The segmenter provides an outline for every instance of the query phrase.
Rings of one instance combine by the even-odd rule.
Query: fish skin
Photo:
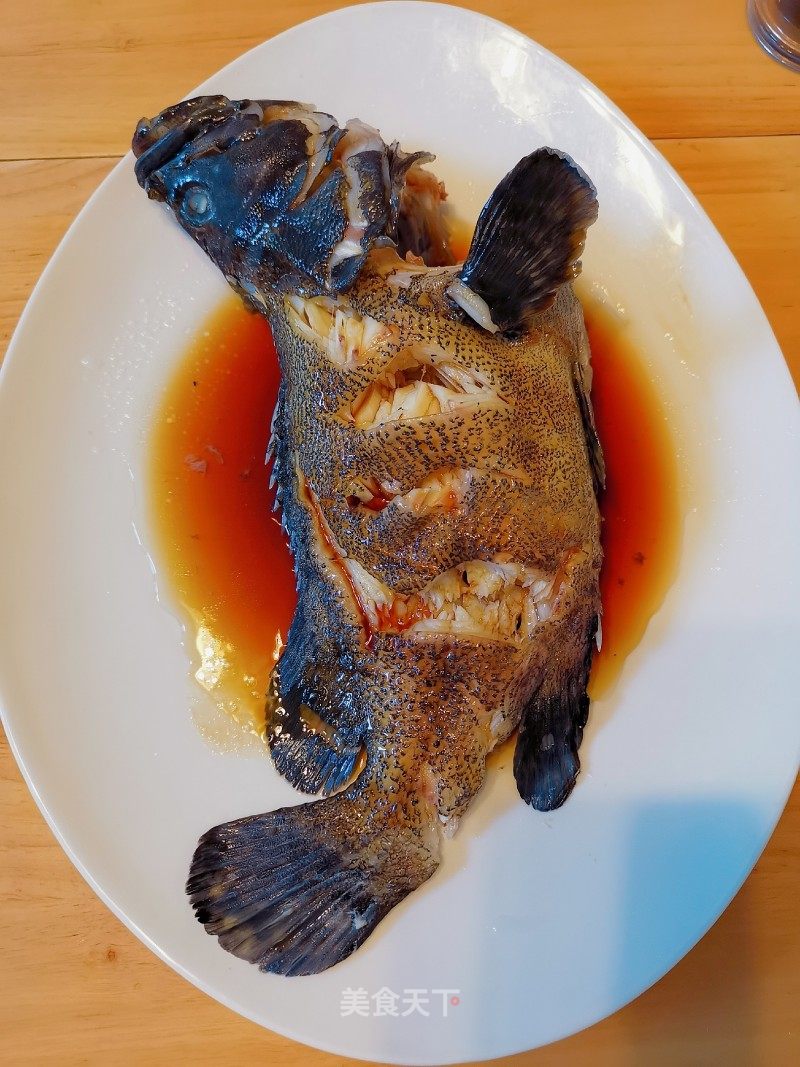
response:
[[[340,128],[332,116],[296,101],[248,100],[232,101],[223,96],[193,98],[167,108],[152,119],[140,119],[132,140],[137,180],[149,197],[167,203],[183,227],[223,272],[231,285],[254,310],[262,310],[261,295],[267,292],[337,293],[349,287],[373,245],[394,239],[403,215],[402,194],[411,169],[429,153],[404,153],[396,142],[387,146],[376,131],[355,119]],[[210,212],[190,212],[192,190],[200,190],[208,200]],[[416,229],[416,238],[425,243],[429,235],[426,225]],[[353,245],[349,255],[339,257],[347,240]]]
[[[487,334],[461,318],[444,295],[453,271],[431,271],[415,278],[400,300],[389,276],[367,269],[346,296],[352,309],[380,320],[393,331],[357,371],[339,371],[316,345],[296,333],[278,308],[271,322],[286,382],[303,382],[303,395],[275,426],[284,465],[290,465],[294,456],[318,500],[326,500],[325,519],[342,554],[359,562],[386,585],[406,595],[418,592],[439,574],[464,561],[509,553],[553,573],[568,551],[588,546],[585,560],[574,573],[570,596],[582,609],[574,614],[565,602],[561,619],[523,656],[516,650],[431,639],[424,643],[378,633],[365,649],[361,624],[338,575],[315,557],[316,533],[295,481],[286,486],[283,505],[298,577],[298,598],[320,609],[290,631],[284,656],[292,660],[292,680],[302,673],[294,666],[294,649],[308,645],[307,688],[318,697],[314,710],[354,746],[368,733],[376,739],[382,713],[372,689],[373,679],[389,679],[392,690],[402,692],[407,678],[439,679],[438,686],[452,686],[443,717],[469,724],[458,738],[448,735],[447,756],[428,759],[441,786],[441,819],[459,818],[483,780],[483,760],[495,742],[487,733],[489,722],[474,720],[475,701],[488,711],[488,721],[514,692],[497,738],[502,740],[512,732],[545,673],[548,645],[559,647],[567,662],[583,662],[586,627],[598,610],[599,537],[598,516],[580,412],[575,400],[572,366],[589,357],[581,309],[570,287],[564,287],[524,341],[511,342]],[[504,407],[387,426],[365,433],[343,422],[336,413],[402,349],[434,343],[490,376],[499,394],[511,400]],[[344,488],[365,469],[410,490],[432,469],[448,465],[473,465],[482,471],[460,510],[398,521],[390,507],[374,515],[349,509]],[[413,718],[416,689],[412,688],[407,707],[389,706],[386,728],[413,720],[412,733],[428,729],[429,708],[423,721]],[[504,469],[528,471],[528,485],[496,473]],[[559,687],[561,674],[543,681],[542,695]],[[344,685],[338,682],[340,664],[348,664]],[[411,744],[406,737],[392,742],[397,748]]]
[[[198,241],[270,322],[283,373],[272,442],[284,521],[295,563],[299,605],[271,686],[269,742],[277,768],[303,792],[337,793],[312,803],[238,820],[209,830],[197,845],[187,889],[198,918],[226,949],[268,971],[289,975],[318,973],[354,952],[389,910],[434,873],[440,859],[442,830],[455,827],[485,779],[487,754],[522,722],[514,767],[523,800],[547,811],[565,801],[579,771],[578,750],[588,711],[586,684],[599,601],[600,531],[592,453],[600,446],[589,435],[589,351],[581,308],[569,282],[592,208],[590,184],[573,187],[579,210],[564,217],[563,240],[570,241],[570,256],[550,234],[560,258],[543,286],[525,293],[525,308],[502,302],[508,330],[492,334],[475,324],[447,295],[460,267],[429,269],[405,262],[384,240],[393,225],[389,215],[358,252],[352,280],[339,290],[330,271],[278,284],[235,244],[230,211]],[[392,613],[398,603],[430,612],[435,584],[454,574],[459,606],[470,597],[472,560],[522,568],[549,586],[546,615],[523,637],[505,631],[474,637],[406,630]],[[489,398],[477,403],[455,398],[453,411],[361,429],[353,420],[353,404],[399,360],[432,358],[478,375]],[[325,336],[304,330],[285,293],[328,296],[348,322],[376,322],[378,335],[352,365],[333,358]],[[493,242],[476,234],[476,257],[459,270],[462,278],[479,277],[485,294],[496,292],[508,261],[498,240],[518,259],[518,242],[536,237],[536,221],[518,211]],[[457,505],[418,514],[395,503],[438,469],[470,470],[470,485]],[[352,505],[352,485],[367,475],[392,488],[393,499],[379,511]],[[180,157],[144,179],[164,183],[165,198],[195,239],[165,185],[180,180]],[[353,561],[392,598],[387,613],[365,593],[364,579],[353,578]],[[541,157],[520,173],[529,186],[543,166],[554,189],[552,159]],[[519,184],[506,181],[503,198],[519,196]],[[387,185],[376,203],[400,199]],[[566,160],[565,181],[581,174]],[[159,136],[173,136],[169,118]]]

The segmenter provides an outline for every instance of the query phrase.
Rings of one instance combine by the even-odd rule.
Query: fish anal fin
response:
[[[579,750],[588,716],[589,700],[587,688],[593,641],[597,623],[596,617],[587,631],[584,647],[571,669],[556,677],[547,678],[534,695],[524,710],[516,743],[513,765],[518,790],[523,800],[539,811],[549,811],[560,807],[571,793],[580,769]]]
[[[587,229],[596,220],[598,208],[595,188],[583,171],[567,156],[551,148],[540,148],[520,161],[500,182],[481,212],[467,258],[457,278],[489,309],[492,324],[505,334],[516,335],[526,330],[536,312],[548,306],[559,286],[577,277]],[[469,305],[462,292],[461,306]]]
[[[272,672],[267,700],[266,736],[272,758],[278,772],[302,793],[327,795],[347,784],[359,767],[364,749],[360,730],[348,728],[346,724],[337,729],[315,710],[315,687],[312,679],[302,678],[289,687],[281,686],[280,672],[277,666]]]

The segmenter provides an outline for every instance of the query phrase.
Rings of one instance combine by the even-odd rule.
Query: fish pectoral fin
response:
[[[197,845],[186,888],[198,919],[230,953],[257,965],[262,971],[286,975],[309,975],[325,970],[352,954],[394,906],[431,876],[439,863],[423,834],[409,825],[386,826],[378,821],[367,798],[342,794],[334,797],[222,824],[207,832]]]
[[[452,246],[448,222],[450,211],[444,186],[432,173],[423,169],[422,164],[433,162],[436,156],[428,152],[405,153],[395,141],[388,149],[391,206],[393,230],[391,235],[395,240],[399,256],[404,259],[409,252],[422,259],[427,266],[450,266],[457,262]]]
[[[580,769],[579,750],[588,716],[589,704],[587,688],[594,636],[597,625],[596,617],[588,630],[583,654],[578,656],[572,669],[556,679],[547,679],[533,696],[523,712],[514,754],[513,769],[519,793],[523,800],[539,811],[554,810],[563,804],[573,789]]]
[[[448,295],[485,328],[513,335],[527,330],[535,313],[549,304],[560,285],[577,277],[587,229],[596,220],[598,209],[595,187],[585,174],[570,158],[552,148],[541,148],[521,160],[500,182],[481,212],[467,258]]]

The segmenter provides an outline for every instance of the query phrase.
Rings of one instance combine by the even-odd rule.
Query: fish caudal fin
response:
[[[587,688],[596,620],[588,632],[584,654],[571,671],[554,684],[547,680],[524,709],[514,754],[513,769],[519,793],[523,800],[539,811],[550,811],[561,806],[573,790],[580,768],[578,752],[588,717],[589,699]]]
[[[521,160],[499,184],[481,212],[466,262],[448,294],[467,312],[486,326],[485,310],[489,311],[491,327],[507,334],[519,334],[529,326],[533,313],[549,305],[558,287],[578,276],[587,228],[597,219],[598,207],[595,187],[583,172],[568,156],[549,148],[541,148]],[[481,318],[470,309],[476,306],[482,309]]]
[[[379,827],[371,825],[367,805],[357,798],[342,794],[327,799],[225,823],[209,831],[199,840],[186,888],[198,919],[231,954],[258,965],[262,971],[287,975],[306,975],[321,972],[352,954],[390,910],[434,872],[439,860],[420,832],[401,824]]]

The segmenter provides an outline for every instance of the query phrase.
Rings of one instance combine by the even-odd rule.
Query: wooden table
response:
[[[528,0],[481,0],[468,4],[520,29],[578,68],[612,98],[655,143],[693,189],[741,263],[765,309],[799,384],[800,380],[800,80],[765,57],[748,36],[742,0],[672,0],[662,5],[620,0],[535,3]],[[5,6],[0,57],[0,342],[4,348],[36,279],[77,210],[127,147],[134,120],[179,97],[247,48],[337,4],[298,0],[222,5],[216,0],[34,0]],[[66,859],[37,812],[3,740],[0,755],[2,954],[0,958],[0,1057],[4,1063],[270,1063],[279,1065],[344,1063],[257,1028],[203,995],[153,957],[102,905]],[[664,980],[613,1017],[550,1048],[513,1058],[516,1065],[613,1064],[784,1064],[800,1062],[800,790],[796,790],[767,849],[731,906],[700,944]]]

